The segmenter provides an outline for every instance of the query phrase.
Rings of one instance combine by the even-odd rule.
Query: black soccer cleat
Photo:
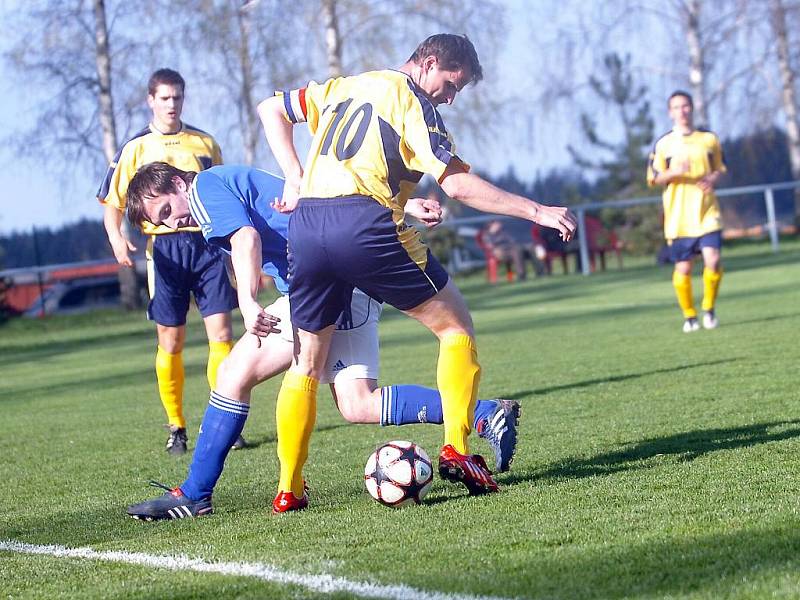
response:
[[[210,497],[198,501],[194,501],[185,496],[179,487],[172,489],[158,482],[150,481],[150,485],[167,490],[162,496],[141,503],[130,505],[127,509],[127,514],[135,519],[147,521],[178,519],[189,517],[197,517],[212,513],[213,509]]]
[[[166,451],[172,455],[181,455],[187,453],[188,438],[186,429],[170,425],[168,427],[170,431],[170,435],[166,443]]]
[[[231,447],[231,449],[236,450],[242,449],[247,447],[247,443],[245,439],[242,435],[239,435],[233,443]]]
[[[499,399],[494,401],[497,405],[495,411],[485,419],[481,420],[477,425],[478,436],[487,440],[494,450],[495,458],[495,471],[500,472],[508,471],[513,460],[517,442],[517,425],[522,410],[518,401]]]

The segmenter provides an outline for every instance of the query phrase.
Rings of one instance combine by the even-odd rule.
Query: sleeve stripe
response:
[[[197,195],[197,177],[196,175],[189,191],[189,204],[190,212],[197,223],[201,227],[210,223],[210,218],[205,208]]]
[[[292,107],[291,98],[291,92],[285,91],[285,90],[280,92],[283,100],[284,106],[287,116],[292,123],[296,123],[298,122]]]
[[[284,90],[277,92],[282,96],[286,115],[290,121],[294,124],[306,121],[307,114],[306,110],[305,93],[305,88],[301,89],[288,91]]]

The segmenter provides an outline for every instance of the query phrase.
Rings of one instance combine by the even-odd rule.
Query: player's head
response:
[[[476,83],[483,78],[483,72],[475,48],[466,35],[444,34],[437,34],[429,37],[423,41],[409,58],[403,70],[409,73],[416,84],[430,99],[436,105],[443,104],[452,104],[457,93],[470,83]]]
[[[172,133],[180,130],[180,119],[184,100],[185,82],[179,72],[165,68],[155,71],[151,76],[148,83],[148,104],[153,113],[153,123],[161,131],[165,133]]]
[[[154,162],[142,166],[131,180],[127,192],[127,218],[132,225],[140,228],[143,221],[176,229],[196,224],[190,215],[188,189],[197,173],[184,171],[164,162]]]
[[[691,128],[693,116],[693,100],[691,95],[687,92],[681,90],[677,90],[668,97],[668,113],[674,124],[678,126]]]

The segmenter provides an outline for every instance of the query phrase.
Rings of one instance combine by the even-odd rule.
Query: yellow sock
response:
[[[469,335],[454,334],[441,338],[437,372],[437,382],[441,397],[444,425],[444,434],[445,444],[451,444],[459,453],[468,454],[468,438],[473,421],[480,375],[480,366],[477,361],[477,353],[474,341]]]
[[[673,284],[679,305],[685,318],[692,318],[698,316],[694,304],[692,291],[691,274],[683,274],[676,271],[673,274]]]
[[[184,369],[181,352],[172,355],[159,346],[156,357],[156,372],[159,392],[161,400],[168,417],[169,424],[177,427],[184,428],[185,424],[182,408],[182,402],[184,382]]]
[[[284,377],[276,404],[276,419],[278,438],[277,449],[280,465],[279,491],[292,491],[297,498],[303,495],[303,487],[302,468],[308,456],[309,443],[316,416],[316,395],[319,381],[314,378],[288,371]]]
[[[702,303],[702,309],[705,311],[709,311],[714,309],[715,303],[719,288],[722,276],[722,268],[718,271],[714,271],[704,267],[703,274],[704,293]]]
[[[216,385],[218,367],[229,354],[233,346],[233,341],[209,341],[209,352],[207,366],[207,377],[210,389],[215,391]]]

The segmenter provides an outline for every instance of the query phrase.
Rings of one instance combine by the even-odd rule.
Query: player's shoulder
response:
[[[139,146],[147,142],[148,137],[154,135],[149,124],[148,125],[139,130],[132,135],[125,141],[120,149],[120,153],[127,148],[131,148]]]
[[[183,123],[183,127],[182,131],[186,134],[205,138],[214,141],[213,135],[204,130],[197,127],[191,124]]]
[[[718,140],[718,137],[713,131],[706,127],[697,127],[695,130],[699,137],[706,140]]]
[[[675,134],[674,130],[670,129],[656,138],[656,140],[654,144],[654,148],[658,148],[659,146],[669,142],[673,138]]]

